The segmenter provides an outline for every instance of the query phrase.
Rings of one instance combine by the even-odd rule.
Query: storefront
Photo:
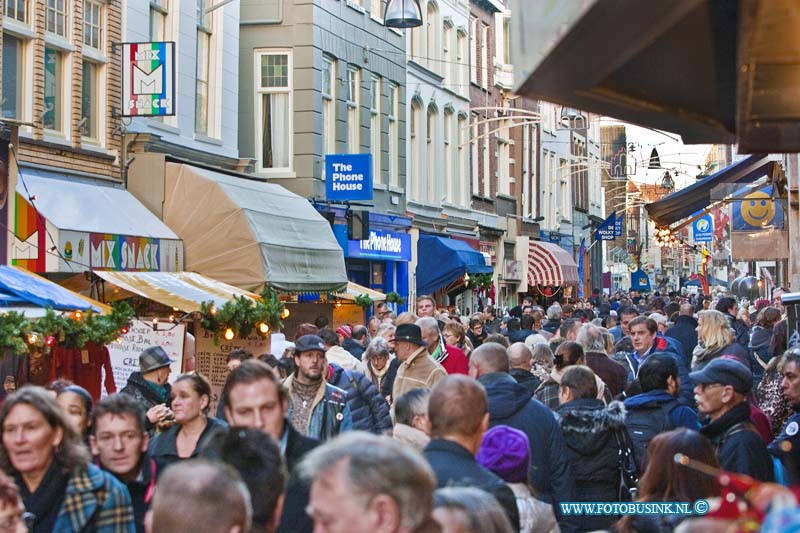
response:
[[[521,260],[525,274],[518,288],[522,293],[535,297],[541,304],[548,304],[552,301],[576,298],[576,288],[579,282],[578,267],[570,254],[556,244],[549,242],[534,240],[526,236],[520,236],[517,241],[517,260]]]
[[[471,247],[468,243],[461,239],[454,239],[431,235],[420,235],[418,246],[418,262],[416,270],[416,292],[418,296],[426,294],[434,296],[438,304],[443,306],[456,305],[455,297],[476,285],[475,281],[485,279],[491,284],[492,267],[487,260],[487,256]]]

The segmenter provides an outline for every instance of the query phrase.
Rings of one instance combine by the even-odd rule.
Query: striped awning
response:
[[[531,240],[529,244],[527,281],[529,285],[541,285],[566,286],[577,285],[579,280],[577,266],[568,252],[553,243]]]

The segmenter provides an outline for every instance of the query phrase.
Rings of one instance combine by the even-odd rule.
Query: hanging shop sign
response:
[[[183,257],[181,241],[155,238],[110,234],[89,233],[61,230],[58,235],[64,261],[89,266],[91,270],[130,271],[178,271],[183,269]]]
[[[703,242],[712,242],[714,232],[713,219],[711,214],[708,214],[700,218],[699,218],[692,223],[693,237],[694,242],[698,243]]]
[[[326,199],[334,201],[363,200],[371,200],[373,196],[372,169],[372,154],[327,154],[325,157]]]
[[[616,237],[616,211],[613,211],[610,216],[599,225],[595,231],[595,240],[614,240]]]
[[[411,237],[407,234],[386,232],[374,230],[369,231],[369,239],[365,240],[349,240],[346,257],[351,258],[356,258],[386,260],[391,261],[411,261]]]
[[[139,116],[168,116],[175,115],[175,42],[142,42],[140,43],[122,43],[122,116],[130,117]]]

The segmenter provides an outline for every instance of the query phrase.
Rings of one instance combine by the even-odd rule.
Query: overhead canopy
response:
[[[770,152],[795,152],[800,150],[800,100],[797,75],[800,64],[800,42],[795,37],[800,18],[796,0],[693,0],[665,1],[619,0],[573,0],[566,2],[515,0],[512,5],[512,53],[518,77],[516,93],[602,114],[633,123],[679,133],[686,144],[701,143],[738,144],[739,153]]]
[[[41,308],[48,307],[55,310],[68,311],[79,310],[83,311],[92,310],[99,313],[106,313],[110,308],[103,304],[77,294],[35,274],[23,269],[5,265],[0,265],[0,306],[37,306]]]
[[[183,239],[186,268],[239,287],[255,289],[265,283],[277,289],[290,292],[337,292],[348,284],[343,253],[336,241],[328,221],[319,214],[307,200],[277,185],[237,177],[185,164],[167,163],[163,219]]]
[[[763,154],[757,154],[750,156],[657,201],[646,205],[646,209],[650,217],[656,224],[666,226],[683,219],[691,216],[695,213],[706,208],[715,200],[722,199],[726,192],[731,193],[737,187],[724,187],[728,185],[739,185],[749,183],[766,175],[772,175],[775,170],[775,162],[767,160],[768,156]],[[721,195],[718,190],[722,191]]]
[[[557,245],[549,242],[531,240],[529,243],[527,280],[529,285],[573,286],[579,284],[578,268],[571,256],[563,249]]]
[[[374,301],[382,301],[386,300],[386,295],[380,292],[349,281],[345,290],[336,294],[337,297],[349,300],[355,300],[358,296],[367,295]]]
[[[472,248],[465,242],[458,240],[428,235],[420,235],[418,245],[418,262],[416,270],[417,288],[417,294],[429,294],[448,285],[466,274],[477,274],[490,273],[494,270],[488,266],[482,253]]]
[[[220,307],[237,296],[245,296],[257,300],[258,295],[206,277],[193,272],[122,272],[98,271],[94,273],[104,280],[122,289],[165,305],[186,312],[200,311],[202,302],[213,302],[215,306]]]

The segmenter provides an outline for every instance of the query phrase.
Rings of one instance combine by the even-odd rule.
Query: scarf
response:
[[[434,352],[431,356],[435,361],[441,365],[448,355],[441,336],[440,335],[440,339]]]
[[[379,370],[374,368],[369,361],[368,366],[370,372],[375,379],[374,381],[380,382],[389,370],[391,359],[389,359],[386,363],[383,368]]]
[[[325,386],[323,382],[312,384],[305,384],[299,383],[296,379],[292,381],[292,386],[290,391],[290,395],[292,406],[291,422],[294,427],[304,435],[307,435],[309,421],[312,410],[313,401],[316,396],[320,386]]]
[[[36,516],[31,533],[47,533],[52,532],[65,496],[66,489],[70,476],[62,470],[54,459],[38,487],[33,493],[29,492],[28,488],[21,475],[15,474],[16,483],[20,489],[20,494],[27,511]]]
[[[698,363],[707,362],[714,358],[721,351],[719,348],[715,349],[709,349],[705,347],[701,340],[693,350],[692,355],[692,368]]]

